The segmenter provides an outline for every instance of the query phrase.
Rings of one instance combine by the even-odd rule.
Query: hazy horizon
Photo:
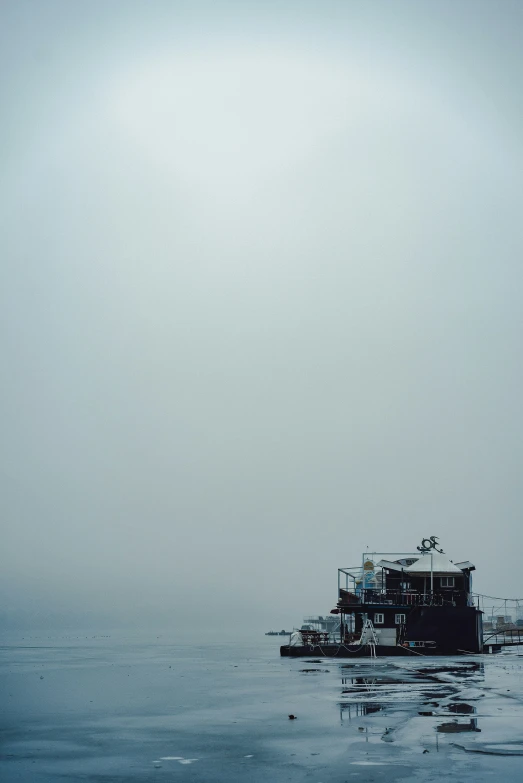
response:
[[[28,616],[49,624],[157,623],[186,628],[286,627],[335,604],[338,567],[358,564],[362,551],[413,551],[424,536],[437,535],[449,559],[476,563],[474,590],[493,595],[523,597],[520,571],[523,449],[522,281],[523,7],[520,2],[381,1],[247,2],[29,2],[4,2],[0,11],[3,115],[1,205],[2,475],[1,624],[21,627]]]

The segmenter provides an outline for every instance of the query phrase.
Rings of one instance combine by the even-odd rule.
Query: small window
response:
[[[374,616],[374,624],[383,624],[384,622],[384,614],[382,613],[375,613]]]
[[[398,625],[404,624],[406,620],[406,615],[402,613],[395,615],[395,624]]]
[[[441,587],[454,587],[454,581],[455,583],[454,577],[441,577],[440,580]]]
[[[399,583],[402,590],[410,590],[411,588],[411,582],[404,581]]]

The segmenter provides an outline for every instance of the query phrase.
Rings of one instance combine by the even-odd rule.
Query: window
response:
[[[375,613],[374,616],[374,624],[383,624],[384,622],[384,614],[382,613]]]
[[[454,587],[454,581],[455,583],[454,577],[441,577],[440,580],[441,587]]]
[[[404,581],[399,583],[402,590],[410,590],[411,588],[411,582]]]
[[[398,625],[404,624],[406,620],[406,615],[402,613],[395,615],[395,624]]]

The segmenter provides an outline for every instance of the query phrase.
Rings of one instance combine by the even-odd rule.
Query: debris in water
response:
[[[288,716],[290,720],[294,720],[298,717],[293,714],[289,714],[289,716]]]

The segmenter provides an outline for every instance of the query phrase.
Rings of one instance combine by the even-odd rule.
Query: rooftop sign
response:
[[[421,546],[417,546],[417,550],[422,553],[427,553],[433,551],[433,550],[440,553],[444,553],[442,549],[438,549],[438,539],[436,536],[432,536],[429,538],[424,538],[421,543]]]

